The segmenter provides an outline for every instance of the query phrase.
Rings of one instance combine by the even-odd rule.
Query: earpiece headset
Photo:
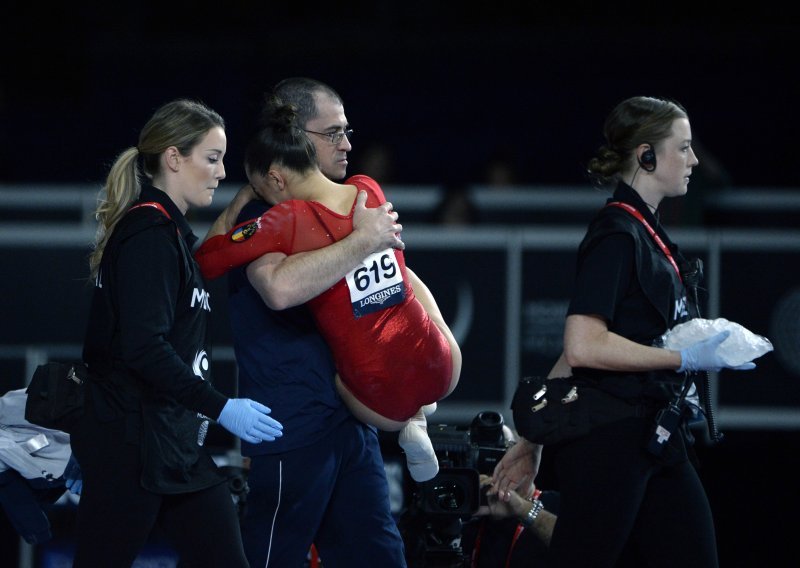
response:
[[[648,143],[649,147],[642,153],[638,160],[640,166],[647,172],[651,172],[655,171],[656,167],[656,155],[654,150],[653,145]]]

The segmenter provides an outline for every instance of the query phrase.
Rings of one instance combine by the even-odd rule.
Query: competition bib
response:
[[[367,314],[375,312],[400,303],[405,299],[405,289],[399,264],[395,255],[395,250],[390,248],[383,251],[370,255],[355,269],[345,276],[354,316],[357,319]]]

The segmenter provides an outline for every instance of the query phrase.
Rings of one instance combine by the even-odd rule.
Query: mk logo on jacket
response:
[[[194,307],[197,305],[210,312],[211,311],[210,302],[209,304],[210,297],[210,293],[205,291],[194,288],[192,295],[191,303],[190,307]]]
[[[210,364],[207,353],[204,349],[199,350],[194,357],[193,366],[192,364],[193,373],[202,380],[206,380],[205,375],[208,371],[210,367]]]
[[[673,317],[673,321],[677,321],[682,317],[689,315],[687,309],[686,305],[687,301],[685,295],[683,297],[675,301],[675,307]]]

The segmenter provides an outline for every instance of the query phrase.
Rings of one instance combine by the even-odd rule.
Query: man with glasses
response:
[[[285,426],[280,446],[242,444],[242,453],[250,458],[249,487],[242,524],[244,548],[251,566],[302,566],[313,542],[326,568],[371,566],[392,567],[405,566],[403,543],[390,510],[387,481],[376,430],[354,419],[334,389],[335,364],[305,305],[273,312],[252,286],[250,278],[267,278],[280,298],[272,304],[276,309],[321,293],[371,253],[389,247],[404,248],[397,235],[402,229],[390,204],[367,210],[364,196],[358,196],[354,217],[354,233],[341,241],[319,250],[288,257],[280,253],[270,253],[258,259],[259,271],[238,267],[229,276],[229,309],[239,376],[239,393],[272,407],[272,416]],[[326,84],[307,78],[289,78],[277,84],[272,93],[296,107],[299,121],[314,145],[320,170],[329,178],[337,181],[345,178],[351,133],[340,96]],[[264,182],[256,172],[247,172],[252,186],[242,190],[218,220],[229,229],[234,225],[227,220],[245,201],[266,193],[257,189]],[[235,223],[258,217],[271,205],[256,199],[244,206]]]
[[[304,130],[304,132],[318,135],[323,137],[329,140],[332,145],[337,146],[341,143],[344,137],[347,137],[348,143],[353,133],[353,129],[346,129],[348,130],[331,132],[326,133],[309,130]]]
[[[347,166],[347,154],[352,148],[350,141],[353,132],[347,120],[341,98],[331,87],[313,79],[298,77],[283,80],[275,86],[273,93],[285,102],[293,105],[297,108],[298,121],[304,128],[315,147],[319,168],[326,177],[338,181],[345,178]]]

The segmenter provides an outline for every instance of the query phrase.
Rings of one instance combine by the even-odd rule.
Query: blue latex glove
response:
[[[70,458],[64,472],[63,476],[65,479],[65,485],[70,492],[76,495],[80,495],[82,488],[82,473],[79,465],[73,453]]]
[[[255,444],[265,441],[273,441],[278,437],[282,436],[282,424],[267,415],[272,411],[262,404],[249,399],[230,399],[224,407],[218,419],[219,424],[238,437],[248,442]]]
[[[738,366],[729,366],[718,353],[718,348],[730,335],[730,330],[725,330],[711,337],[684,348],[680,350],[681,358],[681,366],[677,372],[706,371],[718,371],[724,368],[728,368],[736,370],[750,370],[755,368],[755,364],[751,361]]]

